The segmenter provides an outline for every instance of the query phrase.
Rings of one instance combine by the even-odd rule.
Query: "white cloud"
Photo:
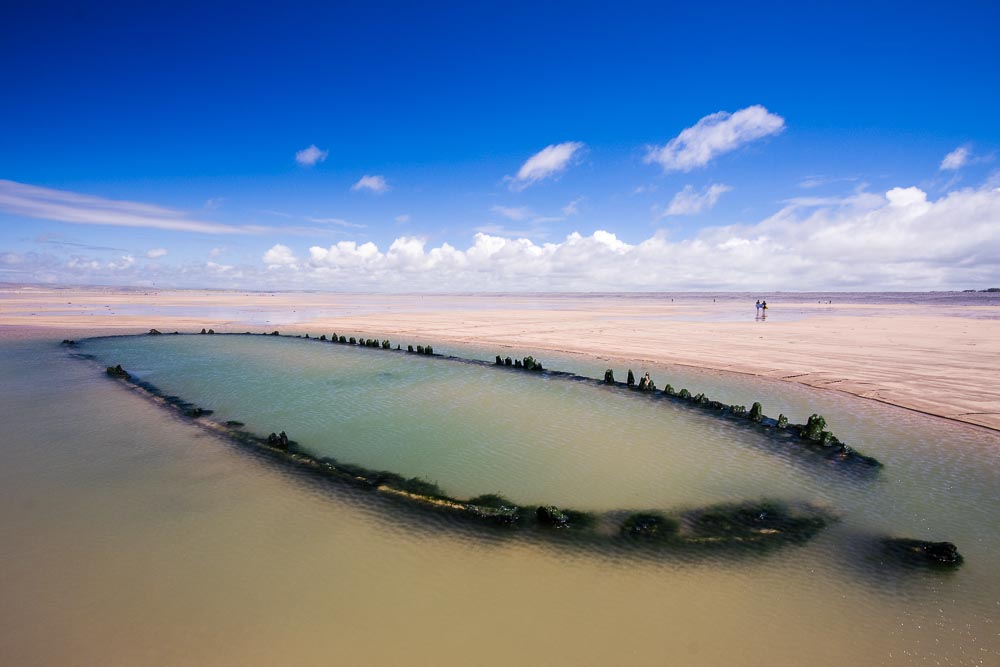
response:
[[[112,270],[117,271],[127,269],[131,267],[135,264],[135,260],[133,256],[129,255],[123,255],[116,261],[111,261],[107,263],[107,267]]]
[[[526,207],[508,207],[496,205],[491,208],[491,211],[499,214],[511,220],[518,221],[523,220],[532,215],[531,211]]]
[[[0,210],[27,217],[77,224],[89,224],[132,227],[139,227],[210,234],[257,234],[269,228],[249,225],[236,226],[190,219],[184,213],[163,207],[136,202],[109,199],[88,195],[30,185],[7,180],[0,180]]]
[[[927,196],[925,192],[916,187],[910,187],[904,188],[896,187],[888,191],[885,196],[888,201],[890,206],[897,207],[911,207],[917,205],[921,206],[927,203]]]
[[[749,142],[781,132],[785,128],[784,118],[769,112],[764,106],[755,105],[732,113],[722,111],[703,117],[693,126],[685,129],[676,137],[663,146],[650,146],[645,161],[660,164],[665,172],[678,171],[688,172],[695,168],[702,167],[719,155],[732,151]]]
[[[368,175],[366,174],[357,182],[351,187],[351,191],[359,191],[366,190],[378,194],[382,194],[390,189],[386,179],[380,175]]]
[[[221,247],[213,247],[209,252],[209,257],[215,258],[220,256],[225,252],[225,248]]]
[[[151,259],[161,258],[168,254],[168,250],[164,248],[154,248],[147,251],[146,256]]]
[[[518,228],[510,228],[503,225],[493,224],[486,224],[475,227],[473,231],[493,236],[512,237],[523,239],[543,239],[548,236],[548,232],[543,228],[537,227],[516,229]],[[536,222],[532,220],[532,225]]]
[[[731,190],[731,186],[723,184],[712,184],[697,193],[691,185],[687,185],[675,195],[661,217],[673,216],[694,215],[712,208],[716,203],[721,195]]]
[[[295,267],[297,260],[291,248],[281,244],[276,244],[269,249],[262,257],[264,263],[268,268],[283,267]]]
[[[410,214],[401,214],[394,218],[395,222],[402,224],[410,222],[411,218]]]
[[[968,164],[971,152],[968,147],[963,146],[957,148],[946,155],[940,164],[939,170],[957,170]]]
[[[203,206],[206,210],[215,210],[219,208],[226,199],[225,197],[214,197],[216,198],[211,198],[206,201]]]
[[[330,151],[319,149],[316,145],[312,144],[307,148],[297,151],[295,155],[295,160],[299,165],[311,167],[318,163],[326,160]]]
[[[511,189],[518,191],[547,178],[557,175],[566,170],[575,156],[579,155],[585,145],[581,142],[565,142],[563,143],[550,145],[530,157],[521,167],[515,177],[508,177]]]
[[[306,216],[305,219],[311,222],[321,224],[329,224],[349,228],[364,228],[367,226],[362,224],[349,222],[349,221],[339,218],[329,217],[312,217]]]
[[[357,289],[563,290],[804,289],[942,289],[1000,283],[1000,194],[987,188],[954,192],[932,203],[920,188],[892,188],[884,196],[855,197],[828,205],[809,207],[794,202],[757,224],[706,228],[695,237],[672,242],[661,233],[633,245],[602,229],[586,236],[574,232],[560,242],[546,243],[479,232],[464,251],[447,244],[430,248],[422,238],[398,237],[385,252],[372,243],[341,242],[328,248],[313,246],[306,261],[298,263],[296,274],[309,285],[352,286]],[[285,262],[296,263],[288,250]]]
[[[577,198],[570,202],[561,209],[563,215],[567,217],[575,215],[579,213],[578,205],[586,199],[582,196]]]
[[[607,228],[585,235],[576,232],[550,243],[504,229],[480,231],[462,248],[404,234],[383,248],[371,242],[342,241],[332,245],[295,248],[277,243],[251,265],[209,265],[204,261],[136,262],[127,255],[113,260],[75,255],[69,260],[59,252],[29,253],[0,252],[0,273],[10,281],[119,284],[156,284],[161,286],[275,289],[329,289],[363,291],[468,291],[871,290],[929,290],[979,288],[1000,284],[1000,180],[988,180],[980,187],[954,191],[935,199],[915,187],[893,188],[882,194],[856,192],[846,197],[789,201],[773,215],[753,224],[707,227],[692,237],[673,240],[663,231],[643,240],[623,239]]]

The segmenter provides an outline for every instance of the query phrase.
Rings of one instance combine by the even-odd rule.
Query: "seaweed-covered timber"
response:
[[[754,402],[749,411],[742,405],[727,405],[708,398],[702,393],[693,395],[686,389],[675,390],[669,383],[658,393],[647,372],[636,387],[634,374],[629,370],[628,380],[624,383],[615,382],[612,369],[607,369],[602,383],[609,386],[629,388],[648,395],[667,399],[709,412],[758,429],[780,443],[800,446],[802,450],[821,455],[828,462],[856,468],[875,470],[883,466],[880,462],[855,450],[842,442],[826,429],[826,422],[822,416],[813,414],[805,425],[791,424],[783,413],[776,420],[765,416],[759,402]],[[545,370],[531,355],[515,361],[509,356],[502,358],[496,354],[494,365],[543,372],[548,375],[581,381],[596,382],[600,381],[565,372]],[[333,334],[340,343],[358,344],[392,351],[390,346],[386,346],[387,340],[346,338],[342,335]],[[415,350],[413,345],[407,345],[407,351],[434,356],[433,347],[418,345]],[[448,360],[474,364],[487,363],[451,356],[444,356]],[[265,335],[280,336],[278,330]]]
[[[643,391],[655,391],[656,387],[650,378],[648,371],[639,381],[638,390]]]
[[[69,339],[66,339],[62,340],[61,345],[69,347],[72,347],[76,345],[76,341]]]
[[[509,356],[505,359],[496,354],[494,366],[510,366],[514,368],[532,371],[543,371],[544,369],[541,363],[531,356],[527,356],[521,359],[516,359],[512,360]]]
[[[113,367],[109,366],[106,370],[106,374],[111,377],[117,378],[125,380],[131,380],[131,376],[128,372],[124,370],[120,364]]]
[[[267,439],[268,445],[285,451],[289,449],[290,442],[285,431],[281,431],[280,434],[270,433]]]
[[[904,538],[883,538],[882,543],[883,556],[898,564],[916,567],[928,567],[938,569],[953,569],[958,567],[965,561],[956,546],[949,542],[935,542]]]
[[[628,514],[618,511],[599,515],[546,505],[534,506],[520,505],[498,494],[485,494],[465,500],[449,496],[435,484],[419,478],[407,478],[392,472],[374,470],[324,457],[317,457],[303,450],[283,431],[262,437],[246,430],[242,422],[231,420],[223,422],[204,417],[194,423],[234,444],[267,454],[275,460],[312,473],[323,479],[377,492],[385,499],[424,511],[440,512],[484,526],[496,526],[511,529],[536,529],[536,535],[575,535],[581,544],[626,548],[655,544],[658,549],[690,552],[695,549],[711,553],[730,548],[767,550],[808,539],[835,518],[826,511],[807,506],[793,512],[773,501],[713,506],[670,515],[651,513]],[[211,414],[210,410],[199,409],[200,413],[195,416],[191,404],[175,396],[164,395],[155,385],[134,379],[119,366],[107,368],[109,375],[132,386],[153,401],[188,418]]]
[[[664,515],[658,512],[640,512],[629,515],[622,524],[620,531],[623,537],[651,541],[663,541],[675,538],[681,525],[678,520]]]
[[[883,466],[877,459],[860,453],[839,440],[830,432],[826,430],[826,421],[821,415],[812,414],[805,425],[790,424],[786,416],[782,414],[776,420],[765,416],[759,402],[755,402],[748,411],[744,405],[725,405],[718,401],[711,400],[701,393],[693,396],[685,387],[676,392],[671,385],[666,384],[661,396],[718,414],[761,427],[768,434],[783,441],[797,444],[822,454],[831,462],[857,466],[862,468],[877,469]]]
[[[805,425],[791,424],[783,413],[775,420],[764,415],[759,403],[755,402],[749,411],[742,405],[727,405],[708,398],[702,393],[693,395],[686,389],[676,390],[668,383],[661,392],[655,392],[656,386],[650,381],[648,385],[642,382],[636,387],[634,375],[630,371],[632,384],[616,382],[611,368],[606,370],[603,384],[610,386],[646,390],[640,393],[667,399],[709,412],[759,430],[779,443],[799,446],[801,451],[819,455],[826,461],[847,469],[859,469],[876,470],[882,466],[880,462],[855,450],[842,442],[826,429],[825,418],[813,414]],[[495,365],[542,371],[548,375],[587,382],[597,382],[601,381],[565,372],[544,370],[531,356],[516,361],[509,356],[502,359],[497,354]],[[407,351],[430,355],[434,355],[432,346],[417,346],[407,345]],[[357,340],[340,335],[335,340],[345,343],[367,345],[366,339]],[[443,356],[448,360],[474,364],[489,363],[452,356]],[[369,339],[372,346],[392,350],[375,339]],[[278,330],[265,335],[280,336]]]
[[[835,519],[829,512],[807,506],[792,511],[782,503],[768,500],[711,506],[673,514],[651,512],[591,514],[548,505],[523,507],[495,493],[464,500],[446,495],[437,485],[418,478],[407,479],[395,473],[372,470],[326,458],[318,458],[299,449],[284,431],[263,438],[245,430],[243,423],[235,420],[221,422],[211,419],[212,411],[163,393],[152,384],[134,378],[119,365],[106,367],[107,376],[131,385],[165,408],[173,408],[179,415],[233,443],[247,447],[263,449],[286,463],[304,467],[322,477],[374,490],[388,498],[416,508],[446,513],[481,524],[521,528],[534,524],[538,528],[569,528],[548,534],[573,534],[592,543],[603,541],[629,546],[644,545],[658,550],[740,548],[766,550],[809,539]],[[806,425],[779,428],[788,421],[782,414],[777,421],[764,416],[756,403],[741,419],[783,439],[799,439],[832,455],[832,461],[862,461],[865,465],[878,466],[878,462],[856,453],[824,430],[825,419],[814,414]],[[901,565],[945,570],[957,567],[964,561],[954,544],[884,536],[879,542],[884,558]],[[676,394],[666,392],[658,395],[687,401],[700,408],[735,417],[732,408],[682,390]],[[587,380],[570,374],[547,371],[554,374]],[[762,414],[759,423],[750,417],[758,412]],[[72,355],[81,359],[93,359],[92,355]],[[807,437],[819,433],[819,441]]]

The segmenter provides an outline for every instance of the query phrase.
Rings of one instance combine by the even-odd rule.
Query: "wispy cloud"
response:
[[[401,214],[394,218],[395,222],[402,224],[410,222],[411,218],[410,214]]]
[[[297,151],[295,155],[296,162],[300,165],[310,167],[327,159],[329,151],[319,149],[316,145],[312,144],[307,148]]]
[[[842,182],[855,182],[859,180],[857,176],[837,177],[829,177],[820,175],[806,176],[797,184],[799,188],[806,189],[812,189],[831,184]]]
[[[695,190],[693,186],[687,185],[675,195],[661,217],[674,216],[694,215],[713,208],[721,195],[731,190],[731,186],[723,184],[713,184],[699,191]]]
[[[237,226],[191,219],[184,213],[163,207],[131,201],[107,199],[95,196],[30,185],[7,180],[0,180],[0,211],[32,218],[77,224],[86,224],[149,228],[209,234],[257,234],[268,229],[249,225]]]
[[[549,145],[529,158],[521,167],[515,177],[506,177],[510,184],[510,189],[520,191],[535,183],[559,174],[566,170],[574,158],[579,155],[586,145],[581,142],[571,142]]]
[[[946,155],[940,164],[939,170],[956,170],[966,165],[970,156],[970,151],[968,147],[963,146],[957,148]]]
[[[126,252],[122,248],[89,244],[68,240],[61,233],[55,233],[47,232],[38,235],[35,239],[35,243],[76,248],[97,251]]]
[[[206,210],[215,210],[219,208],[226,199],[226,197],[216,197],[206,200],[203,206]]]
[[[366,225],[357,223],[353,223],[343,219],[331,217],[312,217],[306,216],[304,219],[310,222],[321,224],[329,224],[349,228],[365,228]]]
[[[649,146],[645,162],[660,164],[665,172],[679,171],[686,172],[706,165],[717,156],[730,152],[754,140],[780,133],[785,127],[784,118],[769,112],[764,106],[754,105],[732,113],[722,111],[703,117],[693,126],[685,129],[676,137],[663,146]]]
[[[351,187],[351,191],[361,191],[366,190],[376,194],[381,194],[391,189],[385,178],[380,175],[368,175],[366,174],[357,182]]]
[[[533,215],[529,208],[525,207],[509,207],[498,205],[494,205],[490,210],[514,221],[521,221]]]
[[[974,154],[970,145],[964,145],[953,150],[944,157],[939,166],[939,170],[957,170],[970,165],[986,163],[992,162],[996,156],[993,153],[976,155]]]
[[[294,218],[295,216],[291,214],[286,212],[269,209],[261,209],[260,212],[265,214],[288,219]]]
[[[579,204],[583,202],[587,197],[582,196],[575,199],[564,206],[561,210],[564,216],[568,217],[571,216],[579,214]]]
[[[154,248],[147,251],[146,256],[151,259],[155,259],[163,257],[168,254],[168,250],[164,248]]]

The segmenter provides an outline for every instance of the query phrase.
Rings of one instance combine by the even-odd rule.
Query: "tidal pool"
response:
[[[522,371],[465,364],[451,360],[297,338],[229,335],[225,336],[148,336],[103,338],[87,341],[81,349],[108,364],[120,364],[139,380],[215,412],[217,421],[239,420],[256,433],[286,431],[303,449],[315,455],[436,482],[449,493],[462,498],[495,491],[527,504],[550,503],[590,510],[669,508],[681,505],[700,505],[760,497],[842,504],[844,498],[829,487],[862,491],[873,483],[870,476],[858,481],[825,460],[713,415],[649,397]]]
[[[328,663],[332,655],[344,661],[399,662],[420,654],[441,663],[529,664],[991,664],[1000,656],[997,636],[1000,450],[998,434],[827,392],[692,371],[678,382],[660,368],[653,379],[746,405],[761,398],[769,416],[784,412],[799,422],[812,410],[824,413],[837,436],[887,464],[877,476],[857,479],[779,448],[752,430],[662,402],[536,375],[300,339],[228,336],[94,338],[78,348],[158,386],[262,433],[283,429],[309,451],[435,481],[455,496],[498,491],[519,501],[556,503],[586,509],[656,509],[762,497],[815,502],[837,511],[843,519],[811,542],[753,559],[623,559],[550,545],[420,530],[231,447],[166,413],[50,341],[5,342],[0,367],[6,435],[0,472],[1,567],[0,656],[7,665],[71,662]],[[865,535],[886,534],[955,541],[967,559],[962,569],[948,573],[883,569],[860,555]],[[561,359],[542,358],[547,367],[562,368]]]

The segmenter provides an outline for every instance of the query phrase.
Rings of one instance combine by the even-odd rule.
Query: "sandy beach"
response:
[[[766,320],[755,319],[753,301],[699,297],[657,297],[650,295],[368,295],[317,293],[283,293],[8,286],[0,288],[0,337],[81,337],[100,332],[137,332],[151,329],[192,331],[208,326],[222,332],[278,330],[316,335],[334,331],[417,341],[480,344],[537,356],[554,350],[634,363],[677,364],[767,377],[838,391],[992,429],[1000,429],[1000,390],[995,381],[1000,353],[1000,320],[995,306],[840,303],[818,303],[788,294],[772,301]]]

